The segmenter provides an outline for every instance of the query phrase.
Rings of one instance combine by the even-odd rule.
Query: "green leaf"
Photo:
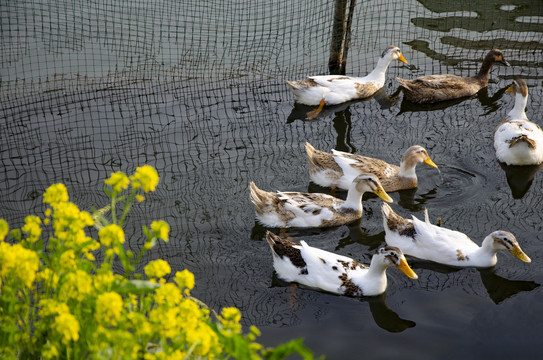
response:
[[[289,355],[295,353],[299,354],[303,359],[310,360],[314,359],[314,356],[310,349],[303,345],[303,338],[292,340],[290,342],[283,344],[278,345],[277,347],[268,352],[264,357],[269,360],[274,360],[283,359]],[[324,356],[323,356],[318,359],[324,359]]]
[[[125,294],[128,293],[137,295],[142,294],[153,292],[157,288],[162,285],[145,280],[129,280],[124,282],[119,286],[113,289],[115,291],[121,294]]]

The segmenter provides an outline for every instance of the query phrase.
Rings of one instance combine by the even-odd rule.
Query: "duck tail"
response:
[[[327,159],[328,161],[332,160],[332,154],[329,154],[323,151],[318,150],[313,147],[309,142],[306,142],[305,149],[307,154],[310,171],[317,171],[324,166],[322,160]]]
[[[410,86],[409,88],[408,80],[403,79],[398,77],[396,77],[396,79],[402,87],[408,90],[411,90]]]
[[[250,196],[251,200],[257,209],[263,209],[265,206],[267,201],[266,201],[268,197],[268,192],[267,192],[263,190],[259,189],[253,181],[251,181],[250,186]]]
[[[292,246],[300,245],[286,239],[284,239],[279,236],[268,230],[267,229],[266,235],[266,239],[274,255],[280,257],[287,254],[292,251]]]
[[[300,88],[297,83],[296,81],[291,81],[285,80],[286,83],[294,90],[299,90]]]

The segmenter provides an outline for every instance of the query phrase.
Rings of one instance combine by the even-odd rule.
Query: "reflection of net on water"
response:
[[[459,115],[455,118],[444,116],[444,111],[372,123],[380,109],[371,101],[344,111],[331,109],[336,132],[344,131],[341,140],[327,126],[309,123],[284,126],[293,107],[293,99],[283,80],[328,73],[334,8],[334,1],[179,1],[175,0],[94,2],[67,0],[44,2],[32,0],[0,3],[0,217],[7,217],[15,228],[32,209],[40,209],[42,191],[52,183],[66,182],[74,200],[86,208],[101,203],[101,183],[113,170],[130,172],[145,162],[157,167],[162,181],[145,210],[134,210],[135,220],[147,220],[147,213],[171,223],[174,238],[188,240],[167,245],[178,251],[160,253],[194,270],[202,293],[223,287],[237,290],[236,284],[246,283],[255,263],[270,265],[268,249],[237,249],[253,217],[247,202],[246,181],[259,176],[272,188],[305,190],[307,175],[303,165],[303,143],[311,134],[322,142],[376,156],[384,148],[392,149],[388,160],[395,162],[406,141],[424,141],[438,152],[462,154],[465,148],[482,148],[477,121],[467,122],[476,114],[472,108],[459,106],[446,109]],[[393,77],[446,72],[470,76],[478,69],[485,53],[494,46],[503,50],[512,68],[496,67],[491,74],[491,82],[505,88],[515,74],[525,78],[530,88],[529,114],[543,107],[543,74],[541,30],[543,4],[529,0],[515,8],[496,8],[494,1],[478,2],[483,9],[471,9],[471,2],[443,0],[439,1],[357,1],[353,13],[346,74],[364,75],[371,71],[385,46],[399,45],[410,65],[392,64],[388,71],[385,93],[391,95],[397,87]],[[266,299],[259,304],[245,299],[245,290],[242,286],[229,300],[246,305],[251,322],[268,323]],[[290,308],[285,304],[279,312],[281,324],[296,324],[296,318],[288,319]],[[220,294],[207,300],[212,305],[229,303]],[[232,248],[237,250],[235,271],[230,272]],[[225,262],[218,272],[213,266],[222,255]],[[393,110],[384,113],[392,119],[399,110],[388,104]],[[254,285],[264,292],[269,284]],[[403,134],[383,141],[387,134]],[[498,206],[510,206],[505,197]],[[271,180],[264,170],[278,175]],[[450,142],[434,144],[445,137]]]

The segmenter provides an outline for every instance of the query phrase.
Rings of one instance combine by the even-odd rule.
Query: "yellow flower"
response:
[[[68,273],[64,282],[61,286],[59,293],[61,298],[74,299],[80,302],[84,300],[86,296],[90,294],[93,290],[92,285],[93,281],[91,275],[84,271],[79,269],[74,272]]]
[[[151,224],[151,229],[153,233],[153,235],[165,241],[166,242],[168,242],[168,237],[169,231],[170,229],[169,224],[164,221],[160,220],[161,221],[153,221]]]
[[[144,270],[147,276],[151,278],[152,277],[160,278],[170,273],[171,272],[171,268],[167,262],[161,259],[157,259],[148,263],[149,264],[144,267]]]
[[[112,272],[108,271],[109,272],[100,272],[96,274],[93,278],[94,282],[94,286],[97,291],[100,292],[109,290],[115,281],[116,277]]]
[[[147,193],[150,191],[154,191],[159,181],[159,177],[157,171],[152,167],[148,165],[146,165],[137,168],[135,173],[129,178],[132,182],[132,188],[137,189],[142,188],[145,193]]]
[[[18,282],[22,282],[26,287],[31,288],[36,276],[39,266],[39,257],[36,252],[25,248],[19,244],[10,245],[10,244],[4,242],[0,242],[0,277],[14,283]]]
[[[68,272],[76,269],[77,265],[76,258],[74,250],[70,249],[62,253],[60,257],[60,267],[63,272]]]
[[[69,198],[66,186],[62,183],[58,183],[50,186],[44,194],[43,202],[52,205],[63,202],[67,202]]]
[[[30,215],[25,218],[25,225],[20,229],[23,231],[28,234],[27,235],[27,239],[30,243],[34,243],[35,242],[40,238],[42,231],[42,229],[40,225],[42,220],[38,217],[33,215]]]
[[[145,198],[143,195],[139,194],[138,193],[135,197],[137,201],[141,203],[142,202],[146,199]]]
[[[194,288],[195,282],[194,276],[191,272],[186,269],[184,270],[175,274],[174,280],[181,289],[187,289],[186,293],[188,294],[188,290],[190,290]]]
[[[59,280],[59,275],[55,272],[48,268],[44,268],[42,271],[37,274],[37,280],[43,283],[50,288],[56,288]]]
[[[241,319],[241,313],[237,308],[233,307],[227,307],[222,309],[221,316],[219,316],[219,319],[224,328],[233,332],[234,333],[241,333],[241,325],[239,322]]]
[[[53,328],[62,338],[62,344],[68,344],[71,340],[75,341],[79,341],[79,334],[80,326],[78,321],[72,314],[68,312],[64,312],[56,316],[54,322]]]
[[[41,353],[44,359],[48,360],[49,359],[57,358],[59,357],[59,353],[57,348],[53,345],[49,343],[48,343],[46,344],[45,344],[41,351]]]
[[[172,283],[167,283],[162,286],[156,289],[154,298],[157,304],[165,304],[169,306],[177,306],[182,299],[182,295],[180,290],[177,286]]]
[[[6,220],[2,219],[0,219],[0,241],[3,241],[7,235],[9,231],[9,226]]]
[[[124,230],[123,232],[122,228],[115,224],[111,224],[102,228],[98,233],[101,244],[107,247],[113,246],[119,243],[124,243],[125,239]]]
[[[101,323],[107,326],[116,326],[119,318],[123,309],[123,302],[122,298],[118,293],[114,292],[107,292],[99,295],[96,301],[96,310],[94,315],[96,320]]]
[[[51,316],[53,315],[55,316],[62,313],[69,313],[70,310],[67,304],[63,302],[59,302],[53,299],[43,299],[39,301],[38,306],[40,309],[38,313],[41,317]]]
[[[129,178],[122,172],[117,172],[111,174],[110,178],[109,178],[104,181],[106,185],[108,185],[112,187],[114,193],[119,193],[123,190],[127,188],[130,182]]]

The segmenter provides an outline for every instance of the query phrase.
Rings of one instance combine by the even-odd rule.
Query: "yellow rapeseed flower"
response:
[[[151,228],[153,235],[165,241],[166,242],[168,242],[168,236],[170,228],[169,224],[164,221],[160,220],[158,221],[153,221],[151,224]]]
[[[170,273],[171,272],[171,268],[169,264],[165,261],[161,259],[157,259],[148,263],[144,268],[144,270],[146,274],[149,278],[154,278],[152,277],[160,278]]]
[[[20,229],[27,234],[27,240],[31,243],[33,243],[37,241],[40,237],[42,232],[41,224],[41,220],[38,216],[30,215],[25,218],[25,225]]]
[[[0,278],[7,279],[12,283],[22,282],[26,287],[31,288],[36,276],[39,266],[39,257],[36,252],[25,248],[19,244],[10,245],[10,244],[4,242],[0,242]]]
[[[155,295],[154,299],[157,304],[165,304],[169,306],[176,306],[181,300],[183,298],[180,290],[175,284],[171,283],[166,283],[160,287],[155,290]]]
[[[194,274],[189,271],[190,270],[185,269],[184,270],[180,272],[176,272],[174,279],[174,280],[181,289],[186,289],[186,293],[188,294],[189,290],[192,290],[195,284]]]
[[[9,232],[9,226],[6,220],[2,219],[0,219],[0,241],[3,241]]]
[[[56,316],[54,322],[53,327],[54,331],[60,335],[62,339],[62,344],[67,344],[71,341],[79,341],[79,334],[80,326],[78,321],[72,314],[68,312],[64,312]]]
[[[230,331],[234,333],[241,333],[241,325],[239,322],[241,319],[241,315],[240,310],[234,307],[226,307],[222,309],[221,316],[219,316],[219,319],[224,328],[225,329]]]
[[[94,315],[96,320],[103,325],[108,326],[117,326],[117,321],[120,317],[123,309],[123,300],[121,296],[115,292],[107,292],[101,294],[97,297],[96,304],[96,310]]]
[[[129,178],[132,182],[132,186],[135,190],[141,188],[146,194],[150,191],[154,191],[159,181],[159,177],[157,171],[152,167],[148,165],[146,165],[137,168],[135,173]]]
[[[65,185],[61,183],[59,183],[50,186],[44,194],[43,202],[49,204],[53,206],[58,203],[65,202],[69,200],[67,189]]]
[[[74,272],[68,273],[65,280],[62,284],[59,292],[60,298],[65,299],[74,299],[80,302],[84,300],[86,296],[92,292],[93,288],[92,286],[93,282],[92,276],[86,272],[78,269]]]
[[[49,343],[48,343],[43,346],[43,347],[41,351],[42,356],[44,360],[52,359],[56,359],[59,357],[59,353],[57,348],[53,345]]]
[[[56,288],[59,280],[59,275],[55,272],[48,268],[45,268],[37,274],[37,280],[43,283],[50,288]]]
[[[127,175],[122,172],[116,172],[111,174],[110,178],[109,178],[104,181],[106,185],[108,185],[112,187],[114,193],[119,193],[127,188],[130,182],[129,177],[128,179]]]
[[[62,313],[69,313],[70,309],[66,303],[57,301],[53,299],[46,298],[39,301],[38,306],[40,309],[38,313],[41,317],[51,316],[55,316]]]
[[[124,243],[125,239],[125,235],[122,228],[115,224],[111,224],[102,228],[98,233],[101,244],[107,247],[114,246],[119,243]]]
[[[76,269],[77,267],[76,257],[75,252],[72,248],[62,253],[60,257],[60,265],[61,271],[65,272],[69,272]]]

